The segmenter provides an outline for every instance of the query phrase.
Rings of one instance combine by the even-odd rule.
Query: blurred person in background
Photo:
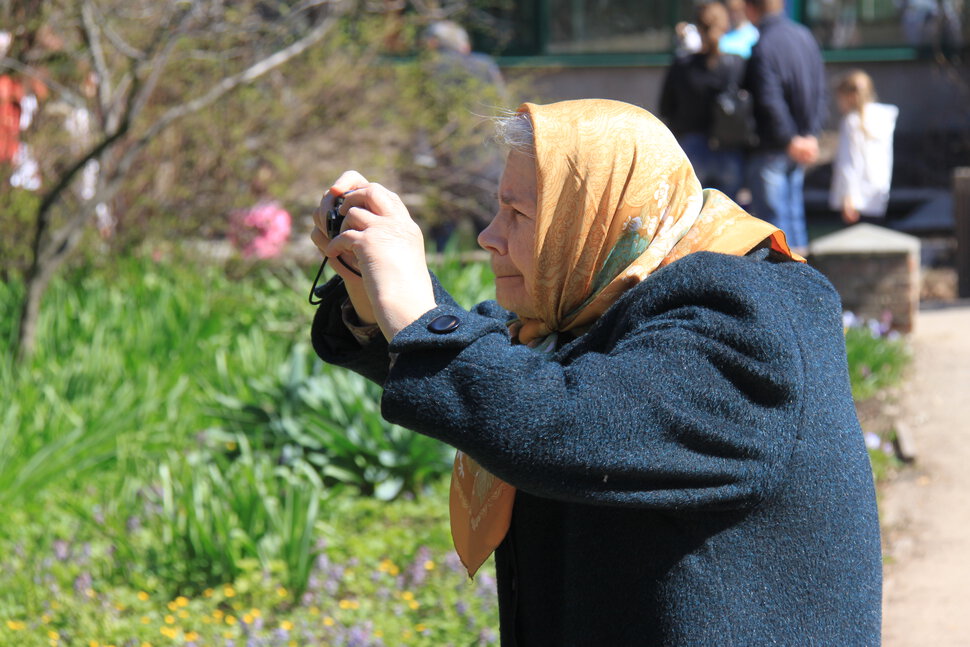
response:
[[[452,132],[446,135],[422,129],[417,136],[413,158],[413,180],[422,185],[433,185],[438,189],[440,213],[429,225],[429,234],[439,252],[445,249],[463,217],[469,219],[475,236],[487,225],[503,162],[501,152],[495,147],[484,145],[478,135],[471,141],[463,141]],[[469,35],[461,25],[449,20],[431,22],[422,35],[423,48],[427,54],[426,69],[430,77],[429,98],[436,103],[431,110],[440,113],[440,118],[430,120],[445,130],[449,123],[462,123],[494,109],[497,102],[504,106],[507,102],[505,81],[495,61],[486,54],[472,51]]]
[[[725,5],[728,11],[730,22],[730,30],[721,37],[719,48],[722,53],[729,54],[735,54],[745,59],[750,58],[752,48],[759,38],[759,33],[757,28],[747,17],[744,0],[725,0]]]
[[[831,209],[841,212],[845,224],[853,224],[863,218],[878,223],[883,223],[888,203],[892,175],[894,130],[899,111],[896,106],[877,102],[874,84],[870,76],[862,70],[851,70],[839,79],[835,92],[836,101],[842,117],[840,125],[838,148],[833,164],[833,173],[829,197]]]
[[[754,47],[746,70],[745,87],[753,96],[759,140],[758,148],[747,159],[748,187],[751,191],[751,212],[757,217],[765,219],[783,230],[793,248],[805,253],[808,245],[803,189],[806,165],[813,163],[818,159],[818,136],[828,112],[825,75],[820,49],[811,32],[785,15],[783,0],[745,0],[748,17],[759,28],[760,38]]]
[[[685,21],[681,21],[676,24],[674,30],[674,55],[676,59],[690,56],[700,51],[702,44],[702,39],[699,30],[695,24]]]
[[[457,447],[450,506],[454,546],[471,576],[494,551],[503,646],[558,645],[876,645],[880,631],[881,550],[871,468],[850,392],[839,296],[825,278],[791,253],[781,230],[751,216],[720,192],[703,189],[669,129],[646,111],[622,102],[593,99],[526,105],[498,124],[510,149],[500,184],[497,213],[478,241],[490,253],[497,298],[468,310],[458,305],[427,269],[423,236],[397,194],[349,170],[323,196],[312,237],[339,274],[322,288],[312,330],[313,347],[324,360],[356,371],[382,385],[384,418]],[[324,217],[341,197],[342,229],[330,240]]]
[[[504,80],[500,70],[492,57],[482,53],[472,51],[471,44],[467,31],[460,25],[452,21],[442,20],[431,23],[426,29],[423,35],[424,46],[429,50],[436,53],[434,64],[437,68],[436,75],[445,82],[451,74],[468,74],[487,84],[504,89]]]
[[[712,149],[710,144],[713,106],[720,93],[731,87],[740,87],[744,79],[744,60],[737,55],[721,53],[719,43],[729,26],[728,11],[719,1],[701,3],[696,10],[696,25],[701,37],[701,51],[685,57],[675,58],[666,75],[660,100],[660,116],[674,134],[690,160],[703,187],[719,189],[735,200],[744,180],[744,154],[742,149]]]

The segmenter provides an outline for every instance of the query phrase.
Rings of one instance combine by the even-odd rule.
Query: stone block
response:
[[[867,223],[861,223],[813,241],[809,249],[809,262],[830,280],[840,295],[844,309],[863,319],[882,319],[888,312],[894,330],[906,333],[914,331],[919,302],[919,267],[920,243],[919,238]]]

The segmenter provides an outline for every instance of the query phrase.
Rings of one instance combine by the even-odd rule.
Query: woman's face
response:
[[[535,223],[537,208],[537,186],[535,160],[527,154],[513,151],[509,154],[499,187],[499,210],[489,225],[478,237],[478,244],[491,254],[491,266],[496,278],[496,299],[502,307],[517,314],[520,318],[536,318],[537,314],[531,289],[535,273]]]

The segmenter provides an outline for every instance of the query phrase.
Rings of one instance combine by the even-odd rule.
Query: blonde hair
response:
[[[836,89],[837,94],[844,96],[853,100],[852,108],[856,110],[861,110],[866,104],[876,100],[876,94],[872,78],[864,71],[860,69],[854,69],[841,76],[837,84]]]
[[[841,76],[836,86],[836,94],[849,100],[850,110],[859,112],[862,131],[868,138],[869,134],[865,126],[865,106],[877,100],[877,96],[872,78],[864,71],[860,69],[853,69]]]

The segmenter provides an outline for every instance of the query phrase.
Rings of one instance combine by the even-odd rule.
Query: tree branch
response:
[[[94,16],[94,10],[91,0],[84,0],[81,9],[82,36],[90,51],[95,72],[98,77],[97,89],[99,107],[104,115],[110,102],[111,92],[111,77],[104,57],[104,53],[99,35],[99,29]]]
[[[138,153],[162,131],[175,121],[205,108],[214,103],[239,86],[254,80],[302,53],[321,40],[333,28],[337,21],[333,16],[322,22],[301,39],[265,58],[239,73],[224,79],[210,89],[210,91],[196,99],[169,109],[130,147],[126,151],[119,166],[124,165],[125,169],[130,167]]]

